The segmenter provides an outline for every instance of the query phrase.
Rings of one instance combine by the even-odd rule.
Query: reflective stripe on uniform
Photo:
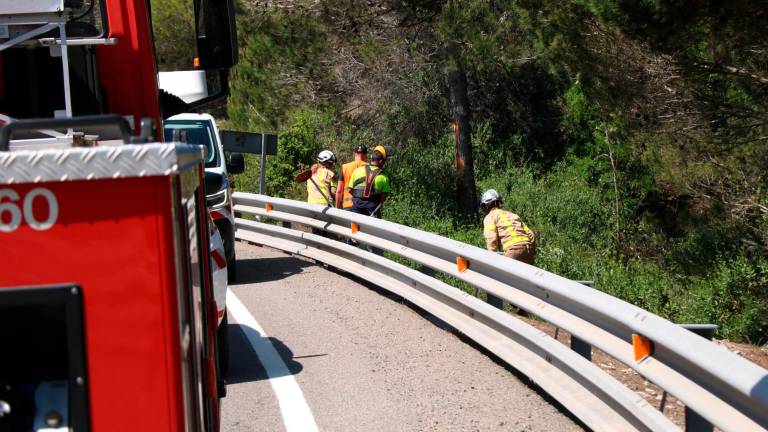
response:
[[[508,240],[502,242],[502,249],[506,250],[506,249],[520,245],[525,245],[529,244],[528,239],[527,237],[521,236],[519,237],[521,238],[507,239]]]
[[[527,233],[524,235],[519,233],[514,229],[510,220],[506,217],[502,211],[498,211],[498,214],[502,221],[506,224],[505,228],[510,237],[502,242],[502,248],[506,249],[509,247],[524,243],[531,243],[530,233],[530,229],[521,221],[522,228]]]

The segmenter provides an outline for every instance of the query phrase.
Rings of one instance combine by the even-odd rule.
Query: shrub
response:
[[[690,285],[680,289],[680,303],[684,305],[679,318],[686,321],[715,323],[720,326],[719,337],[737,340],[744,340],[759,344],[768,342],[768,267],[768,260],[761,258],[754,262],[742,254],[731,257],[718,259],[710,272],[704,277],[692,279]]]

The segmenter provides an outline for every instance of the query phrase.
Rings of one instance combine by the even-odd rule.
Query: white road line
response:
[[[231,290],[228,290],[226,303],[229,312],[239,325],[248,327],[255,331],[245,331],[246,335],[268,376],[273,389],[277,397],[287,432],[309,432],[318,431],[314,418],[300,388],[268,337],[252,315]]]

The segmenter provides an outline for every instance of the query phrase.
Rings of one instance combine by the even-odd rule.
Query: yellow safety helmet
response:
[[[379,145],[374,148],[374,151],[378,151],[386,160],[387,156],[386,150],[383,146]]]

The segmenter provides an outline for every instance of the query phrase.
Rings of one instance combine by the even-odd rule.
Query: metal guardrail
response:
[[[275,220],[306,225],[394,253],[475,286],[549,322],[627,365],[680,400],[689,408],[723,431],[759,431],[768,429],[768,371],[727,350],[665,319],[604,293],[529,265],[512,260],[473,246],[397,224],[319,205],[240,192],[234,194],[235,211]],[[418,271],[350,245],[321,236],[275,225],[237,218],[237,237],[315,259],[361,276],[399,295],[448,323],[526,375],[594,430],[680,430],[673,423],[642,398],[588,360],[551,337],[522,321],[466,293]],[[653,354],[637,362],[634,357],[633,334],[651,343]],[[469,267],[459,272],[458,260]]]

